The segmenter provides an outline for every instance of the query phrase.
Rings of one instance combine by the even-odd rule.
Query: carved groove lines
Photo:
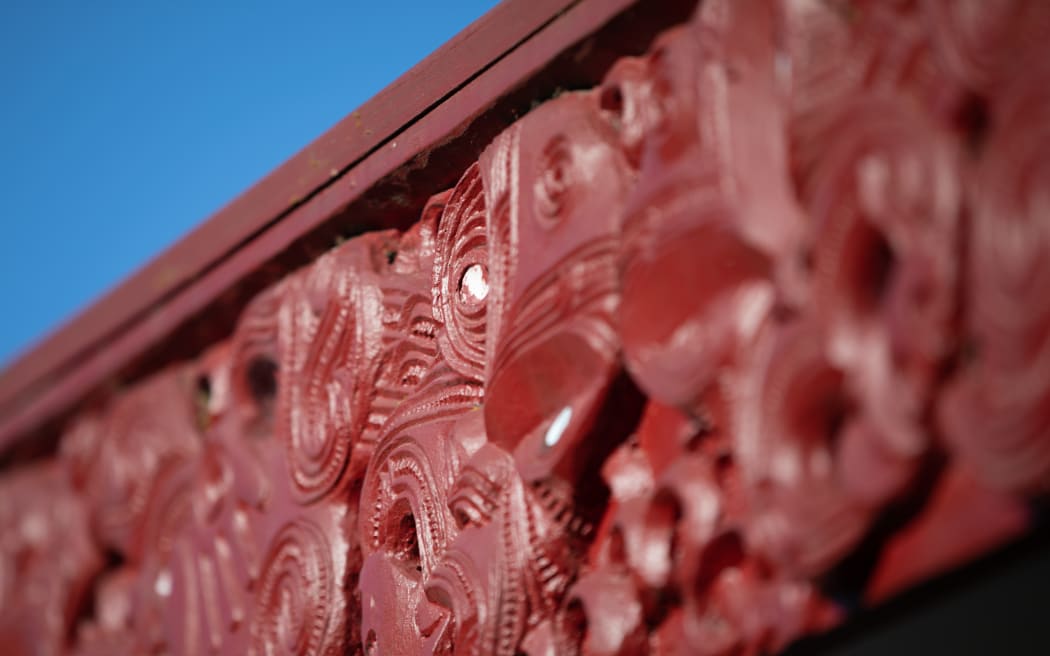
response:
[[[470,166],[457,185],[441,218],[438,231],[433,283],[434,317],[444,329],[439,333],[438,342],[445,360],[456,372],[468,377],[479,378],[484,369],[485,354],[486,302],[489,271],[485,207],[485,200],[477,164]],[[476,277],[475,286],[470,285],[472,273]]]

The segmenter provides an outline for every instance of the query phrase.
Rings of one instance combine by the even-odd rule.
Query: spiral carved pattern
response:
[[[333,628],[340,605],[335,598],[334,580],[331,547],[321,529],[306,520],[299,520],[283,528],[271,545],[262,570],[250,632],[253,644],[252,653],[258,656],[276,654],[330,654],[334,643]]]
[[[286,373],[283,377],[289,382],[280,388],[287,391],[281,407],[287,422],[288,450],[292,481],[306,500],[325,493],[335,483],[345,463],[349,450],[350,412],[354,389],[345,389],[331,376],[348,355],[345,350],[347,338],[354,334],[352,307],[342,307],[342,293],[349,293],[348,289],[339,294],[332,307],[326,307],[316,324],[306,315],[313,311],[299,303],[287,309],[283,326],[287,334],[286,342],[290,344],[311,344],[298,358],[289,353],[282,361],[281,372],[298,372],[302,382],[293,380]]]
[[[309,270],[290,280],[279,315],[280,359],[278,398],[279,429],[288,449],[288,463],[294,491],[305,503],[314,500],[328,492],[339,481],[367,420],[369,391],[366,386],[372,384],[371,372],[376,363],[376,348],[364,340],[378,341],[382,317],[367,312],[366,308],[374,310],[381,293],[368,276],[376,244],[361,241],[349,244],[323,257]]]
[[[462,375],[479,380],[484,373],[486,322],[489,270],[485,200],[477,165],[472,165],[458,182],[440,219],[435,256],[433,291],[433,309],[435,318],[443,325],[438,334],[438,344],[442,355],[449,366]]]

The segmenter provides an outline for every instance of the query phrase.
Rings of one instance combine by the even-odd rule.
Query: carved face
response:
[[[819,237],[813,251],[813,309],[828,331],[827,346],[830,360],[847,374],[869,421],[877,426],[900,457],[913,457],[924,449],[927,440],[920,416],[940,361],[950,347],[955,301],[957,228],[961,190],[957,182],[957,153],[949,136],[902,102],[880,102],[866,98],[842,107],[831,122],[825,156],[808,179],[808,201]]]
[[[597,95],[577,93],[563,95],[537,108],[496,140],[480,157],[489,217],[488,234],[490,282],[487,339],[486,429],[490,440],[508,451],[523,449],[522,465],[527,469],[550,470],[593,424],[595,412],[618,369],[615,329],[618,281],[616,264],[619,247],[619,218],[629,179],[627,163],[613,130],[600,112]]]
[[[259,362],[271,362],[275,339],[272,318],[272,296],[265,295],[249,306],[231,340],[214,346],[202,358],[197,372],[199,424],[204,428],[200,450],[194,459],[172,464],[159,471],[150,496],[149,518],[140,535],[144,552],[132,615],[134,626],[145,650],[163,649],[175,653],[193,653],[209,645],[229,648],[231,625],[244,623],[246,587],[260,566],[256,531],[257,514],[273,507],[273,479],[266,470],[266,452],[275,448],[272,438],[272,387],[259,387],[249,376],[260,375]]]
[[[372,413],[383,426],[362,484],[358,538],[364,559],[359,579],[362,607],[361,640],[368,654],[447,652],[449,641],[436,630],[448,613],[426,601],[423,588],[456,528],[447,503],[447,494],[466,451],[485,441],[481,403],[487,286],[484,201],[476,165],[467,170],[454,190],[431,199],[422,224],[429,233],[421,236],[423,257],[413,258],[409,272],[400,253],[394,265],[404,274],[432,274],[433,306],[430,301],[430,288],[392,290],[389,278],[384,283],[384,298],[404,298],[398,320],[384,334],[385,352]],[[440,213],[440,225],[433,229]]]
[[[361,575],[367,645],[380,651],[457,648],[478,653],[511,653],[520,646],[527,622],[552,616],[573,565],[571,538],[589,530],[573,510],[573,490],[594,449],[580,449],[617,375],[615,322],[620,204],[629,181],[626,159],[593,94],[570,94],[543,105],[502,136],[481,156],[480,171],[485,190],[482,204],[477,171],[468,170],[454,193],[440,227],[435,306],[444,326],[437,339],[446,363],[468,388],[477,371],[486,381],[483,412],[465,414],[456,423],[455,434],[474,434],[464,470],[444,468],[449,482],[419,499],[419,483],[399,482],[406,492],[395,492],[392,474],[371,538],[377,547],[367,558]],[[448,428],[413,428],[411,441],[428,454],[442,443]],[[397,607],[405,621],[395,627],[370,619],[372,602],[379,608]],[[402,455],[402,462],[416,462],[405,482],[437,467],[431,457]],[[450,525],[432,518],[434,506],[447,508],[454,520]],[[622,436],[611,430],[607,442],[616,443]],[[532,569],[530,557],[540,560],[539,570]],[[479,220],[486,209],[487,224]]]

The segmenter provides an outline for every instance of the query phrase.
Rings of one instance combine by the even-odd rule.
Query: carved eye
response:
[[[473,263],[463,269],[457,288],[459,299],[462,304],[469,306],[480,306],[485,300],[489,291],[488,272],[486,266],[480,263]]]
[[[554,220],[565,214],[568,208],[573,180],[572,152],[567,139],[559,134],[544,148],[535,185],[535,208],[537,217]]]

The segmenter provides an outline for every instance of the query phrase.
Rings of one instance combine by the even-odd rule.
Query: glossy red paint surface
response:
[[[1036,64],[1047,55],[1050,13],[1040,2],[982,3],[966,14],[947,2],[709,0],[635,56],[618,59],[594,87],[558,93],[492,133],[460,169],[454,186],[429,195],[409,226],[352,235],[266,286],[241,308],[233,331],[200,352],[87,404],[56,434],[58,453],[0,471],[0,642],[17,653],[716,654],[773,653],[848,621],[851,614],[1012,541],[1031,527],[1050,483],[1046,398],[1050,398],[1050,304],[1039,282],[1048,276],[1044,128],[1050,100]],[[320,221],[347,200],[337,182],[214,269],[236,278],[299,233],[298,221]],[[572,35],[600,28],[601,3],[582,3],[547,25]],[[499,63],[539,67],[541,55],[567,43],[538,34]],[[484,73],[431,113],[461,123]],[[382,167],[365,158],[343,176],[377,193]],[[410,125],[397,139],[419,150]]]

